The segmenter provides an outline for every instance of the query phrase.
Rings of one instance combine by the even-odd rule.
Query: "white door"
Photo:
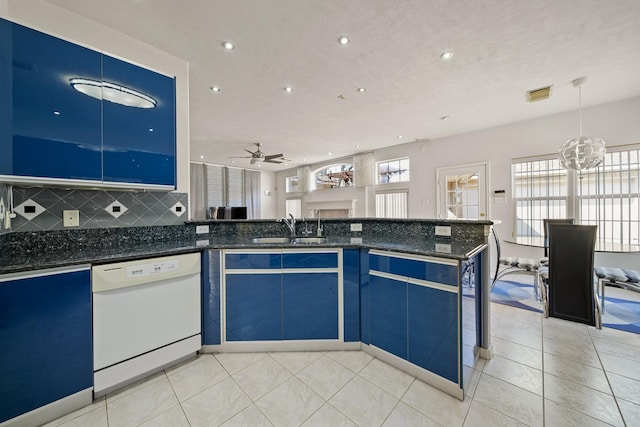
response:
[[[437,209],[439,218],[448,219],[468,219],[485,220],[489,218],[488,187],[488,163],[471,164],[437,169]]]

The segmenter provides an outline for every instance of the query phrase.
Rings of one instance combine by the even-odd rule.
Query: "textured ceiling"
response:
[[[319,161],[342,156],[420,139],[432,139],[575,109],[578,93],[569,82],[585,75],[589,79],[583,90],[583,107],[640,95],[640,0],[538,0],[524,1],[502,0],[181,0],[48,0],[53,3],[155,46],[190,63],[190,124],[192,160],[231,165],[230,156],[241,156],[259,140],[266,154],[281,153],[293,161],[288,165],[264,165],[263,169],[276,170]],[[553,84],[551,99],[535,103],[525,103],[525,91]],[[439,55],[448,49],[456,53],[451,61],[443,62]],[[232,41],[237,49],[228,52],[220,46],[223,39]],[[348,46],[340,46],[336,39],[346,33],[352,40]],[[222,92],[211,93],[210,86],[221,86]],[[248,159],[236,162],[236,166],[249,166]],[[282,89],[289,84],[295,90],[289,94]],[[366,93],[357,93],[357,87],[366,87]]]

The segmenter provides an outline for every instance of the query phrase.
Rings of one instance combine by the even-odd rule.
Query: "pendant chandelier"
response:
[[[568,140],[559,148],[559,159],[562,167],[569,170],[580,171],[597,167],[604,159],[606,153],[605,142],[600,138],[588,136],[583,136],[582,131],[581,87],[586,80],[586,76],[572,81],[573,86],[578,88],[579,94],[579,136]]]

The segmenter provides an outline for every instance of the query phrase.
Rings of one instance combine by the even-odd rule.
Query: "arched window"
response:
[[[315,171],[314,175],[315,179],[315,189],[326,189],[340,187],[346,187],[353,186],[353,164],[348,164],[340,164],[324,167]]]

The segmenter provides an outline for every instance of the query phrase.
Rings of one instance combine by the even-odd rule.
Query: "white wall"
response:
[[[277,214],[277,194],[275,173],[269,172],[261,171],[261,190],[262,190],[260,211],[261,215],[261,219],[265,219],[276,218]],[[265,192],[269,192],[268,196]]]
[[[187,62],[142,42],[62,8],[41,0],[0,0],[0,17],[113,56],[176,78],[176,93],[177,175],[177,191],[189,193],[189,66]]]

